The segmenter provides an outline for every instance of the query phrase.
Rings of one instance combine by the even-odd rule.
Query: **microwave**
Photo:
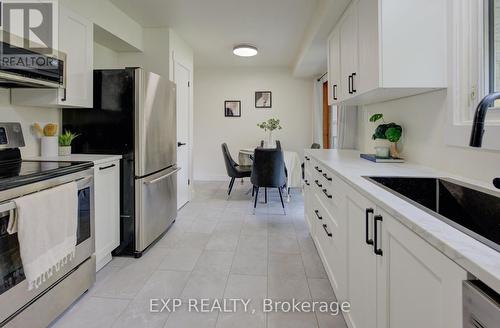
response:
[[[4,41],[0,41],[0,88],[60,88],[64,89],[66,85],[66,55],[61,52],[56,52],[51,54],[47,54],[29,49],[15,46]]]

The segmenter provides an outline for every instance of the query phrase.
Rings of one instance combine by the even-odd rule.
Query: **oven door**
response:
[[[77,243],[75,257],[44,283],[37,289],[29,291],[27,282],[24,275],[22,263],[20,255],[17,234],[8,234],[6,230],[9,219],[9,212],[2,209],[10,206],[11,201],[8,201],[0,203],[0,315],[0,327],[9,320],[25,307],[29,305],[35,299],[42,296],[45,291],[49,289],[60,279],[77,267],[94,253],[94,208],[93,199],[94,195],[93,176],[87,176],[82,178],[77,179],[78,191],[78,210]],[[58,184],[70,182],[57,179],[52,179]],[[42,186],[48,183],[45,181],[38,183]],[[27,193],[23,193],[16,196],[18,197]]]

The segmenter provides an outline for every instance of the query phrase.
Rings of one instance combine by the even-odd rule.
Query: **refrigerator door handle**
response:
[[[181,170],[180,166],[179,168],[177,168],[173,171],[169,173],[159,177],[150,181],[144,181],[143,183],[148,185],[153,184],[165,179]]]

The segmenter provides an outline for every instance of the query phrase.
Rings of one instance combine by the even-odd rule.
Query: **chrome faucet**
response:
[[[469,145],[472,147],[481,148],[484,132],[484,128],[486,115],[489,108],[494,104],[497,99],[500,99],[500,92],[495,92],[497,93],[492,93],[483,98],[476,109],[474,120],[472,126],[470,141]],[[500,178],[495,178],[493,181],[494,186],[500,190]]]

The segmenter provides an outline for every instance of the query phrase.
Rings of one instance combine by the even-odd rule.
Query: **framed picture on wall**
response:
[[[225,117],[241,117],[241,101],[237,100],[228,100],[224,102],[224,111]]]
[[[272,92],[270,91],[258,91],[256,92],[255,93],[255,107],[258,108],[265,108],[269,109],[272,108]]]

